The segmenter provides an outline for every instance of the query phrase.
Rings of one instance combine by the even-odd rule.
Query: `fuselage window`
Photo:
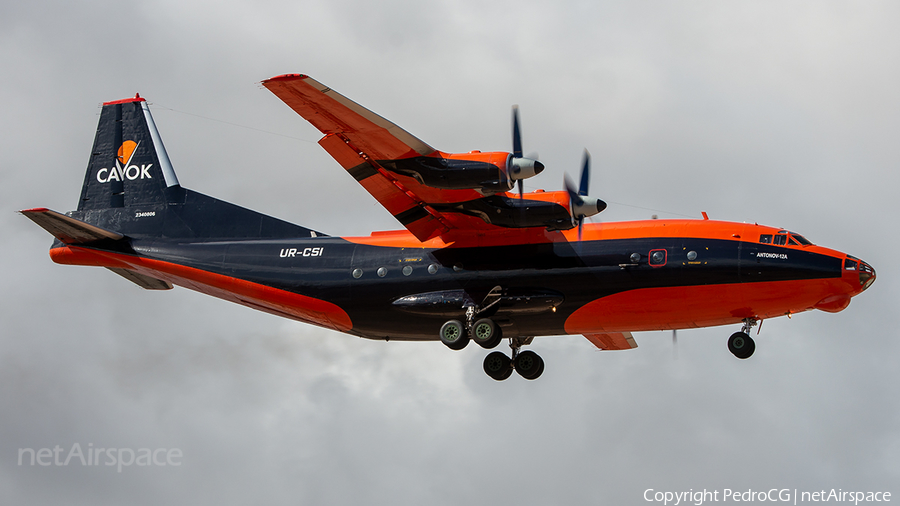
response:
[[[664,249],[659,249],[657,250],[651,250],[648,257],[649,259],[649,265],[656,267],[660,267],[666,264],[667,256],[667,251]]]
[[[763,244],[771,244],[773,236],[770,234],[761,234],[760,237],[759,242]]]

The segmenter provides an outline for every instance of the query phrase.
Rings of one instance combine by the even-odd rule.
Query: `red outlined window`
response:
[[[648,262],[651,267],[661,267],[665,265],[667,261],[667,250],[663,249],[656,249],[650,251],[648,255]]]

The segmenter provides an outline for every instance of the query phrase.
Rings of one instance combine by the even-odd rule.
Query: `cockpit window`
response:
[[[845,259],[844,268],[846,270],[856,270],[857,268],[857,261],[850,258],[846,258],[848,259]]]
[[[791,232],[791,237],[794,239],[802,245],[806,246],[807,245],[811,245],[812,243],[802,236],[798,234]]]
[[[761,244],[789,245],[794,246],[805,246],[813,244],[802,236],[798,234],[784,230],[780,230],[775,234],[761,234],[759,240]]]

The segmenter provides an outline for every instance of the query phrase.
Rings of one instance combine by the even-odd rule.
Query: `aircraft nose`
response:
[[[845,277],[848,281],[854,279],[853,273],[856,272],[859,285],[858,291],[854,291],[855,294],[861,293],[874,283],[876,276],[875,270],[867,263],[851,255],[846,255],[844,262],[845,275],[850,275],[849,279]]]
[[[875,282],[876,276],[875,270],[867,263],[860,260],[859,263],[859,280],[861,287],[862,285],[861,291],[865,290]]]

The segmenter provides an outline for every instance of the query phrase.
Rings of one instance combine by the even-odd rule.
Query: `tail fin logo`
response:
[[[118,160],[122,166],[128,166],[129,163],[134,152],[137,147],[137,143],[131,140],[127,140],[119,147],[118,152]]]
[[[102,168],[98,170],[97,175],[98,182],[105,183],[112,181],[118,181],[144,179],[153,179],[149,171],[154,164],[143,164],[139,166],[131,163],[133,157],[138,148],[139,144],[131,140],[125,140],[118,149],[114,167],[110,168]]]

